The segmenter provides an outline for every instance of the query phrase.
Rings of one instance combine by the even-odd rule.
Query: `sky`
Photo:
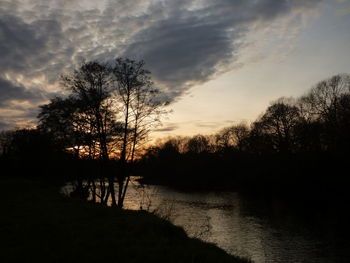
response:
[[[59,82],[59,75],[71,72],[84,60],[113,61],[117,56],[146,61],[145,67],[151,71],[154,85],[162,91],[170,102],[168,108],[173,111],[163,118],[163,125],[153,132],[153,136],[208,134],[213,133],[224,127],[237,123],[254,121],[268,106],[270,102],[281,97],[297,97],[304,94],[318,82],[339,73],[350,73],[350,0],[171,0],[105,0],[101,1],[85,0],[0,0],[0,130],[36,125],[38,106],[47,103],[51,97],[62,95],[64,91]]]

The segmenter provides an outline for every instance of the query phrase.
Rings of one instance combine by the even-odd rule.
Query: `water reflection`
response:
[[[346,253],[350,247],[350,243],[347,239],[347,222],[342,215],[337,214],[333,211],[325,215],[321,213],[317,215],[313,212],[307,213],[297,213],[283,202],[276,200],[268,200],[251,198],[230,192],[212,192],[188,193],[177,191],[161,186],[149,186],[141,187],[134,181],[127,194],[125,202],[125,209],[142,209],[152,211],[167,218],[175,224],[183,227],[190,236],[199,238],[216,244],[230,253],[248,258],[257,263],[262,262],[350,262],[350,258]]]

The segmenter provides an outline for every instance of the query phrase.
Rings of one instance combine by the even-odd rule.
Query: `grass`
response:
[[[146,212],[121,210],[67,198],[60,195],[57,188],[36,182],[20,179],[0,178],[0,196],[2,212],[0,218],[0,262],[97,262],[102,260],[110,262],[224,262],[248,262],[242,259],[232,256],[212,244],[205,243],[197,239],[189,238],[182,229],[173,225],[167,221]]]

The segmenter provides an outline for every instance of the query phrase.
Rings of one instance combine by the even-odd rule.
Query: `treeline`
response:
[[[337,192],[344,191],[348,188],[346,182],[348,171],[348,158],[350,150],[350,76],[346,74],[341,74],[320,82],[316,85],[305,95],[299,98],[281,98],[275,101],[251,124],[241,123],[223,129],[216,134],[207,136],[203,135],[198,135],[191,137],[175,137],[164,140],[149,148],[138,165],[144,172],[146,181],[175,185],[186,188],[237,188],[243,191],[282,192],[286,193],[318,195],[323,194],[327,191]]]
[[[16,176],[24,177],[34,179],[44,179],[47,181],[55,182],[62,181],[69,178],[67,171],[68,169],[62,169],[66,164],[74,160],[74,156],[62,148],[54,138],[53,136],[34,128],[32,129],[22,128],[24,129],[18,129],[3,131],[0,134],[0,153],[1,175],[13,177]],[[72,168],[72,164],[68,166]]]

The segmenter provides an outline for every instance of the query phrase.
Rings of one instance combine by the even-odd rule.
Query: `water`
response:
[[[350,247],[347,228],[348,222],[344,212],[348,208],[327,210],[324,206],[316,203],[308,203],[303,205],[302,209],[296,209],[279,200],[273,199],[251,198],[232,192],[211,192],[189,193],[177,191],[163,186],[148,186],[141,188],[134,181],[128,191],[125,202],[125,209],[142,209],[153,211],[161,216],[166,217],[176,225],[183,227],[189,236],[196,237],[215,244],[232,254],[248,258],[257,263],[266,262],[350,262],[348,254]]]

